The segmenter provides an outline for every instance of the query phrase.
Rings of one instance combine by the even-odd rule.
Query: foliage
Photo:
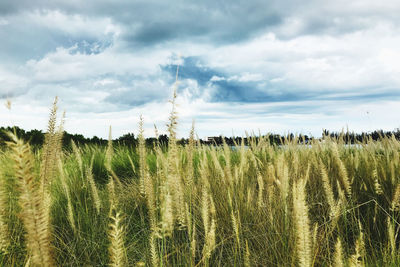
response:
[[[359,137],[348,133],[331,134],[325,130],[322,140],[292,135],[284,137],[274,135],[233,138],[217,137],[205,143],[195,139],[194,122],[188,140],[176,140],[177,117],[174,94],[173,106],[168,126],[169,136],[158,136],[154,139],[145,139],[142,119],[139,125],[139,137],[129,134],[115,140],[105,140],[65,134],[62,121],[56,128],[56,100],[53,106],[46,135],[38,131],[26,132],[18,128],[8,129],[7,136],[2,131],[4,149],[0,150],[0,266],[107,266],[364,266],[398,266],[400,262],[399,244],[400,218],[400,146],[398,132]]]

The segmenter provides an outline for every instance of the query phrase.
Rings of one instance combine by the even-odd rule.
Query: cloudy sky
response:
[[[5,103],[7,98],[12,101],[12,110],[0,105],[0,125],[18,125],[26,129],[45,129],[50,106],[56,94],[60,99],[60,110],[67,110],[66,131],[87,135],[107,137],[108,125],[112,125],[115,137],[130,132],[136,132],[140,113],[145,117],[146,136],[154,135],[153,124],[157,125],[161,133],[165,131],[177,66],[180,64],[178,94],[179,136],[187,136],[193,118],[200,137],[215,135],[244,135],[246,131],[283,133],[292,132],[320,136],[323,128],[339,131],[346,127],[357,132],[378,129],[393,130],[400,126],[400,5],[398,0],[273,1],[269,0],[218,1],[104,0],[37,0],[1,0],[0,6],[0,100]]]

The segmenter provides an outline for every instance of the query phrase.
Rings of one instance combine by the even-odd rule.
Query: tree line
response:
[[[282,145],[288,141],[295,140],[299,143],[306,144],[316,138],[300,134],[299,135],[289,134],[284,136],[277,134],[268,134],[263,136],[231,137],[226,137],[220,136],[210,137],[206,140],[199,140],[198,142],[205,145],[213,145],[220,146],[225,142],[228,146],[232,146],[239,144],[243,141],[245,145],[249,145],[252,141],[258,143],[261,138],[268,141],[271,145]],[[378,140],[384,137],[393,137],[400,141],[400,129],[390,131],[376,130],[372,132],[364,132],[360,133],[348,132],[333,132],[323,129],[321,140],[328,137],[333,138],[342,138],[346,144],[352,144],[365,142],[367,140]],[[19,137],[28,142],[35,148],[41,147],[44,143],[45,135],[43,131],[35,129],[27,131],[16,126],[14,127],[0,127],[0,146],[4,146],[8,139],[7,132],[15,132]],[[72,140],[79,145],[107,145],[108,140],[95,136],[88,138],[80,134],[72,134],[64,131],[63,142],[63,148],[69,148]],[[138,138],[132,133],[127,133],[113,140],[114,144],[118,145],[136,147],[138,144]],[[156,144],[167,147],[169,139],[166,134],[162,134],[158,138],[152,137],[146,138],[146,145],[151,148]],[[179,145],[186,145],[190,141],[186,138],[182,138],[177,141]]]

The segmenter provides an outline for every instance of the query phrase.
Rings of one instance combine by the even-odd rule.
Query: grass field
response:
[[[11,133],[7,148],[0,152],[0,266],[278,266],[398,266],[400,262],[398,246],[400,191],[400,142],[386,137],[378,141],[367,141],[356,146],[345,145],[343,138],[316,140],[310,145],[300,145],[297,139],[289,141],[283,146],[273,146],[265,139],[253,140],[247,148],[240,142],[234,150],[226,145],[221,147],[203,146],[196,141],[194,127],[190,133],[189,145],[181,146],[176,145],[177,118],[173,107],[168,128],[170,141],[167,147],[155,143],[153,149],[145,146],[142,119],[139,125],[139,146],[135,149],[113,145],[111,140],[107,147],[72,145],[72,151],[61,150],[62,125],[56,126],[56,105],[54,105],[50,118],[48,131],[43,149],[33,151],[29,146]]]

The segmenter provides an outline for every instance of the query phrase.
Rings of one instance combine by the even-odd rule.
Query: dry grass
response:
[[[68,266],[131,266],[135,265],[170,266],[397,266],[400,262],[398,233],[400,229],[400,142],[392,138],[384,138],[376,142],[370,141],[352,146],[345,145],[341,137],[335,139],[326,137],[324,141],[316,140],[307,145],[300,144],[297,139],[286,141],[283,146],[271,145],[268,137],[250,138],[249,147],[243,141],[232,148],[225,143],[220,147],[204,146],[196,141],[194,123],[191,129],[187,146],[178,146],[177,139],[176,91],[172,100],[172,111],[168,122],[169,142],[166,147],[158,143],[146,147],[142,117],[139,124],[139,142],[137,150],[113,145],[111,133],[107,147],[84,147],[72,143],[72,151],[61,151],[62,121],[57,129],[57,107],[55,102],[52,109],[45,144],[40,153],[34,155],[29,146],[11,134],[12,141],[0,157],[0,262],[4,265],[22,265],[28,261],[33,266],[63,265]]]
[[[19,139],[14,135],[10,134],[11,141],[9,145],[13,152],[12,157],[15,165],[15,176],[18,182],[18,187],[20,191],[19,203],[21,207],[20,217],[24,224],[26,231],[26,244],[31,262],[31,266],[54,266],[54,262],[52,253],[51,238],[52,238],[49,213],[49,205],[50,201],[46,201],[49,197],[47,191],[43,192],[40,188],[40,182],[34,174],[34,157],[29,146]]]

